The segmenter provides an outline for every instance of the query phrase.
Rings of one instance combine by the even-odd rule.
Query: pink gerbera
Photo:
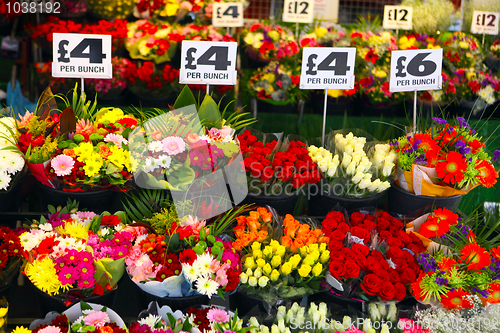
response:
[[[102,311],[95,311],[85,316],[84,321],[85,325],[89,326],[93,326],[97,328],[104,326],[105,324],[109,322],[109,317],[107,313]]]
[[[93,212],[89,211],[81,212],[83,211],[79,211],[76,213],[80,219],[84,220],[88,219],[92,219],[92,218],[97,215]]]
[[[119,147],[123,146],[122,145],[122,143],[127,144],[128,142],[129,141],[119,134],[110,133],[109,135],[108,133],[104,139],[104,141],[109,143],[113,143]]]
[[[54,326],[50,325],[38,331],[40,333],[61,333],[61,331],[59,327]]]
[[[183,139],[179,137],[175,137],[171,136],[162,140],[163,147],[163,151],[172,156],[181,153],[185,150],[185,143]]]
[[[52,159],[51,163],[51,167],[53,168],[56,175],[60,177],[62,176],[66,176],[71,174],[74,164],[75,163],[72,157],[62,154],[61,154]]]
[[[212,322],[220,322],[218,323],[228,322],[230,319],[229,314],[225,311],[221,309],[217,308],[212,308],[208,311],[207,315],[207,319]]]

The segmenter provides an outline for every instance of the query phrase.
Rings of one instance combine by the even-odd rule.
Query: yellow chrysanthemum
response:
[[[90,161],[86,161],[86,165],[83,168],[86,176],[91,178],[98,174],[102,165],[103,164],[98,163],[97,162],[88,160]]]
[[[93,148],[94,148],[91,142],[81,142],[78,146],[74,148],[74,151],[76,155],[81,156],[86,155],[91,155],[89,154],[93,153]]]
[[[18,326],[11,332],[14,333],[31,333],[31,329],[30,331],[29,329],[24,327],[25,326]]]
[[[58,232],[62,235],[67,235],[77,239],[88,239],[88,232],[90,225],[90,224],[85,225],[82,223],[76,222],[72,222],[74,223],[66,223],[64,227],[59,227],[57,228]]]
[[[100,116],[98,120],[98,123],[103,123],[107,121],[111,123],[115,123],[116,122],[124,117],[124,114],[122,110],[118,108],[109,108],[107,112]],[[105,111],[106,109],[105,110],[104,108],[99,111]],[[149,49],[148,47],[148,51],[149,53]]]
[[[35,286],[44,292],[51,295],[59,292],[59,290],[63,287],[57,276],[56,268],[54,268],[54,264],[50,258],[47,257],[42,260],[38,260],[32,263],[28,263],[25,269],[26,276],[32,281]]]

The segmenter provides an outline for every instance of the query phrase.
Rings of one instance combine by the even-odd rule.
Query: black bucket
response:
[[[309,296],[309,301],[317,303],[324,302],[328,305],[328,308],[332,314],[335,313],[335,316],[340,318],[344,316],[349,316],[353,309],[360,312],[364,312],[367,307],[367,303],[361,300],[353,299],[344,297],[339,295],[329,290],[326,291],[322,292]]]
[[[9,192],[0,193],[0,212],[18,212],[20,207],[22,194],[23,183],[23,179],[20,179],[15,185]]]
[[[254,203],[256,206],[260,206],[264,207],[268,205],[275,209],[280,216],[284,216],[287,214],[293,214],[298,200],[299,196],[298,194],[283,195],[278,196],[266,195],[255,195],[248,193],[248,194],[241,204],[250,204]]]
[[[463,196],[464,195],[459,195],[447,197],[435,197],[418,195],[402,189],[397,186],[391,186],[388,192],[388,211],[393,213],[404,214],[408,214],[423,208],[431,206],[435,208],[446,208],[455,212]]]
[[[331,195],[325,193],[321,193],[314,195],[310,195],[308,203],[308,216],[325,216],[338,204],[344,208],[348,211],[354,211],[362,208],[371,207],[376,207],[379,201],[387,191],[376,194],[370,197],[356,198],[343,197]]]
[[[99,214],[105,211],[110,211],[114,206],[116,194],[119,192],[110,190],[106,190],[86,192],[67,192],[51,188],[40,183],[37,183],[40,193],[40,198],[41,210],[44,212],[49,204],[55,207],[59,206],[66,206],[68,199],[75,200],[79,203],[79,210],[85,209]]]
[[[300,304],[303,298],[301,296],[292,298],[282,299],[278,299],[276,304],[268,304],[263,298],[252,295],[239,291],[230,296],[229,300],[230,306],[230,310],[234,311],[237,309],[238,313],[238,317],[242,318],[252,316],[258,317],[263,314],[268,314],[272,315],[276,313],[277,307],[283,305],[289,307],[295,302]]]
[[[257,98],[257,114],[260,113],[267,113],[290,114],[296,114],[298,113],[297,108],[297,104],[295,103],[290,102],[285,104],[277,104],[260,99]]]

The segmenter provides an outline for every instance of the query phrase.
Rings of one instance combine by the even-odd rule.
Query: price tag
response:
[[[472,20],[471,31],[472,33],[497,35],[499,32],[499,21],[500,13],[496,12],[474,11]]]
[[[235,85],[237,81],[237,74],[235,68],[236,62],[237,46],[237,42],[219,42],[197,41],[187,41],[182,41],[181,58],[180,77],[179,82],[182,84],[198,84],[221,85]]]
[[[393,92],[428,90],[436,90],[442,88],[442,61],[443,49],[436,49],[392,51],[391,60],[389,90]]]
[[[314,0],[285,0],[283,10],[283,21],[288,22],[311,23],[313,22],[314,6]]]
[[[243,16],[243,2],[228,3],[230,2],[222,2],[218,3],[214,2],[213,6],[212,25],[216,27],[241,27],[244,25]]]
[[[331,48],[327,47],[323,48],[309,47],[303,48],[302,66],[300,80],[300,89],[352,89],[355,83],[354,74],[354,69],[356,52],[356,48]]]
[[[53,53],[52,76],[55,77],[80,78],[112,78],[111,49],[111,35],[79,34],[67,34],[53,33]]]
[[[413,9],[412,7],[400,6],[384,5],[383,29],[395,29],[412,30],[412,15]]]

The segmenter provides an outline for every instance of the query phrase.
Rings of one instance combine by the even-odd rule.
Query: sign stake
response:
[[[206,86],[206,95],[209,95],[210,89],[209,90],[210,85],[208,83]]]
[[[327,108],[327,101],[328,93],[327,95],[328,89],[325,89],[324,92],[324,102],[323,119],[322,138],[322,146],[324,149],[325,145],[325,134],[326,126]]]
[[[83,103],[85,101],[84,94],[84,77],[81,77],[81,97]]]
[[[417,133],[416,132],[417,114],[417,92],[415,89],[414,94],[413,112],[413,134]]]
[[[298,44],[299,42],[299,22],[296,22],[296,38]]]
[[[485,33],[483,33],[482,40],[482,47],[484,48],[485,37]]]

